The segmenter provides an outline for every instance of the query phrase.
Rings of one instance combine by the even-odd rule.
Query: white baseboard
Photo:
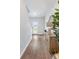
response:
[[[39,33],[37,34],[31,34],[34,35],[45,35],[43,33]]]
[[[28,43],[23,50],[20,55],[20,59],[26,50],[28,46],[32,39],[32,37],[31,37]],[[34,35],[45,35],[41,33],[37,33],[39,34],[31,34]]]
[[[26,50],[28,46],[32,39],[31,37],[28,43],[23,50],[20,55],[20,59]]]

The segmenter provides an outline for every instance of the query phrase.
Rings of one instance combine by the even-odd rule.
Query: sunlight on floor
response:
[[[37,35],[33,35],[33,39],[38,39],[38,36]]]

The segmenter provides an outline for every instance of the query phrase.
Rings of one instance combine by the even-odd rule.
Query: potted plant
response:
[[[53,23],[53,29],[55,32],[54,33],[56,34],[56,38],[57,38],[59,42],[59,9],[55,9],[55,12],[53,16],[52,14],[53,20],[52,25]]]

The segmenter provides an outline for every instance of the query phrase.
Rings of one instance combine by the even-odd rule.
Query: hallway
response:
[[[24,53],[21,58],[22,59],[52,59],[52,58],[48,50],[47,44],[47,40],[46,40],[44,35],[33,35],[32,40]]]

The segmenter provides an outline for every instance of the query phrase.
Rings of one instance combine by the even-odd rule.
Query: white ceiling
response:
[[[48,13],[53,7],[54,9],[54,6],[57,2],[57,0],[26,0],[26,4],[28,4],[26,6],[29,11],[29,15],[33,17],[37,17],[35,16],[40,17],[45,16],[47,12]]]

